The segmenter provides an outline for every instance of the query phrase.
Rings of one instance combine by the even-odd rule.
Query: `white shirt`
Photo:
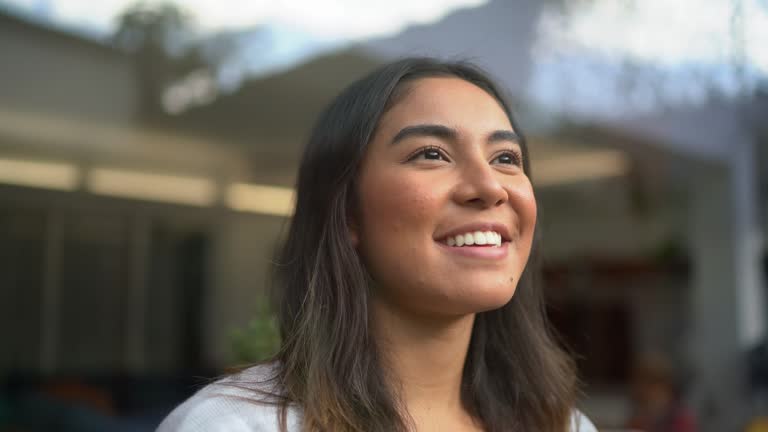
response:
[[[159,426],[156,432],[278,432],[278,408],[273,405],[254,402],[250,391],[226,384],[234,384],[242,380],[246,382],[263,381],[270,369],[268,366],[256,366],[241,372],[237,381],[230,377],[206,386],[171,412]],[[570,432],[598,432],[586,416],[574,410]],[[288,431],[300,431],[300,417],[297,409],[289,407],[287,415]]]

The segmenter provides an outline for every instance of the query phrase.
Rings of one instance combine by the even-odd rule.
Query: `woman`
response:
[[[424,59],[406,59],[382,67],[344,90],[321,115],[305,150],[299,170],[296,209],[278,264],[275,295],[282,345],[274,360],[210,385],[174,411],[160,427],[160,431],[466,431],[589,432],[595,428],[574,409],[576,381],[572,363],[551,338],[545,317],[541,292],[536,285],[536,204],[531,186],[528,149],[506,103],[492,81],[471,65]]]

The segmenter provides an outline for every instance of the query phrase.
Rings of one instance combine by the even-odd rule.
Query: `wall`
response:
[[[130,58],[110,48],[69,35],[40,28],[0,14],[0,55],[4,59],[0,74],[0,110],[14,110],[30,112],[42,112],[110,122],[131,122],[136,115],[137,103],[136,79]]]

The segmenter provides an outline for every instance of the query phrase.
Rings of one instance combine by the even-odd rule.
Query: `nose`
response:
[[[509,201],[509,193],[498,180],[498,173],[489,165],[487,161],[482,160],[475,163],[467,163],[460,172],[460,179],[454,191],[454,200],[459,204],[465,206],[469,205],[480,208],[489,208],[503,205]]]

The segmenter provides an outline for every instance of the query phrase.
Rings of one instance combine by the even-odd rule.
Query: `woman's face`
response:
[[[496,100],[479,87],[458,78],[426,78],[409,83],[405,96],[382,117],[362,163],[357,190],[359,207],[353,224],[350,228],[353,240],[377,285],[376,299],[414,312],[447,315],[467,314],[501,307],[511,299],[529,256],[536,218],[536,205],[530,181],[522,169],[521,148],[509,120]]]

